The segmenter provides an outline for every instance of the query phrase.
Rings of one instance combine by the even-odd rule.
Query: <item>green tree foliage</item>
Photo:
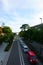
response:
[[[3,30],[3,33],[5,33],[4,37],[4,41],[7,42],[11,43],[13,40],[14,35],[10,27],[6,26],[4,26],[2,30]]]
[[[4,34],[5,33],[12,33],[12,30],[9,28],[11,27],[5,26],[2,28]]]
[[[3,40],[3,36],[1,34],[0,36],[0,46],[2,44]]]
[[[29,29],[29,25],[28,24],[24,24],[19,28],[23,31],[25,31]]]
[[[11,45],[14,37],[16,34],[17,33],[13,33],[10,27],[6,26],[5,26],[2,28],[3,34],[4,35],[0,34],[0,44],[1,46],[2,42],[7,42]]]
[[[30,39],[31,40],[41,43],[43,43],[43,26],[40,26],[40,28],[34,28],[36,27],[32,28],[32,27],[27,30],[28,31],[25,30],[24,32],[25,27],[19,34],[21,36],[26,40]]]
[[[5,38],[3,38],[4,42],[7,42],[9,37],[6,33],[3,37]]]

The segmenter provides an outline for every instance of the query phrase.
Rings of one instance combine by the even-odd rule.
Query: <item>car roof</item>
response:
[[[24,48],[28,48],[28,46],[24,45],[23,46]]]
[[[29,52],[28,50],[28,54],[30,54],[32,56],[36,56],[34,52],[30,50]]]

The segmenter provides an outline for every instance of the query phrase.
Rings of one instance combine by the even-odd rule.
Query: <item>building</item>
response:
[[[43,22],[42,24],[36,25],[30,28],[34,28],[40,30],[42,27],[43,29]]]

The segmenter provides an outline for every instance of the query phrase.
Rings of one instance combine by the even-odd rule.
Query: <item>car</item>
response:
[[[36,64],[38,60],[35,53],[34,52],[30,50],[29,52],[28,50],[28,61],[33,64]]]
[[[28,52],[29,49],[28,48],[26,45],[23,45],[23,50],[24,52]]]

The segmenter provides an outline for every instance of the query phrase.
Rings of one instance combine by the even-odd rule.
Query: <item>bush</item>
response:
[[[9,50],[11,47],[12,43],[8,43],[8,44],[5,49],[5,51],[9,51]]]
[[[3,41],[3,37],[4,36],[0,35],[0,46],[4,40]]]

